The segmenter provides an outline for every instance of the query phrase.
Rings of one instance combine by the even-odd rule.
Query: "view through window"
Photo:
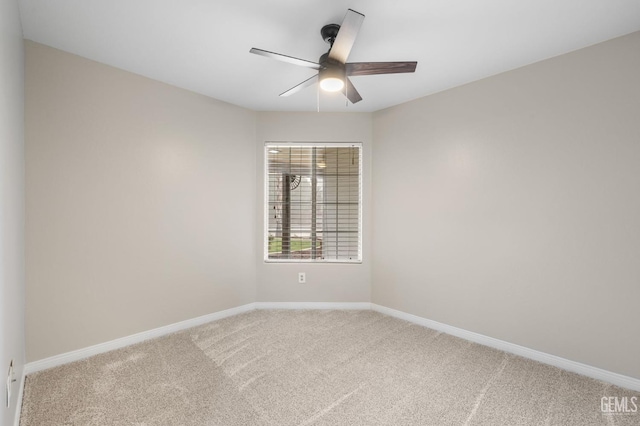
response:
[[[267,143],[265,147],[266,169],[266,216],[265,261],[312,261],[361,262],[361,143],[309,144],[287,144]]]

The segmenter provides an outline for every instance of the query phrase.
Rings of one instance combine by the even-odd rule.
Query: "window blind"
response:
[[[265,214],[266,218],[265,261],[299,261],[360,262],[362,249],[361,215],[362,195],[361,185],[362,143],[300,144],[265,143],[266,190]]]

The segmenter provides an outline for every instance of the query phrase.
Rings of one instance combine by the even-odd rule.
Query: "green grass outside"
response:
[[[299,239],[292,239],[290,243],[290,252],[298,251],[311,248],[311,239],[305,239],[301,240]],[[282,251],[282,238],[274,238],[270,240],[269,247],[269,253],[278,253]]]

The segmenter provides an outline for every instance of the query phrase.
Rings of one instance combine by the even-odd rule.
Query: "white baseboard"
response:
[[[14,426],[19,426],[21,413],[22,404],[24,389],[26,375],[25,373],[25,369],[23,366],[22,373],[20,379],[19,389],[17,398],[15,414],[14,421]]]
[[[562,369],[636,391],[640,391],[640,379],[627,376],[605,370],[518,345],[473,332],[441,323],[372,303],[371,309],[380,313],[404,320],[476,343],[487,346]]]
[[[24,367],[19,394],[21,400],[26,375],[61,365],[165,335],[231,316],[257,309],[304,309],[333,310],[372,310],[417,324],[480,344],[517,355],[569,371],[636,391],[640,391],[640,379],[626,376],[577,362],[459,328],[368,302],[255,302],[147,331],[33,362],[27,363]],[[16,417],[19,419],[19,409]]]
[[[131,335],[81,349],[54,356],[33,362],[27,363],[24,368],[24,374],[27,375],[39,371],[87,358],[91,356],[110,351],[131,345],[203,324],[220,319],[232,316],[255,309],[255,303],[248,304],[202,316]]]
[[[107,352],[179,331],[224,318],[257,309],[314,309],[367,310],[371,309],[371,303],[365,302],[256,302],[172,324],[88,347],[28,363],[24,367],[24,376],[29,374],[87,358],[94,355]]]
[[[256,309],[279,309],[302,310],[371,310],[371,303],[367,302],[256,302]]]
[[[367,302],[349,302],[345,303],[337,302],[256,302],[198,317],[132,335],[73,351],[25,364],[22,374],[16,411],[14,426],[19,426],[23,394],[26,375],[90,357],[98,354],[107,352],[179,331],[231,316],[257,309],[309,309],[358,310],[371,310],[371,304]]]

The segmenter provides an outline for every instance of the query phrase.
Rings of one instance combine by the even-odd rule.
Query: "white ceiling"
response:
[[[353,82],[365,100],[347,107],[341,94],[319,93],[320,111],[374,111],[640,30],[640,0],[322,0],[21,0],[22,21],[25,38],[221,100],[255,110],[296,111],[315,111],[317,107],[317,85],[283,99],[277,95],[313,75],[314,71],[248,53],[251,46],[314,61],[329,48],[318,32],[327,23],[341,23],[347,9],[352,8],[366,16],[350,57],[349,62],[380,61],[418,61],[417,73],[353,77]]]

